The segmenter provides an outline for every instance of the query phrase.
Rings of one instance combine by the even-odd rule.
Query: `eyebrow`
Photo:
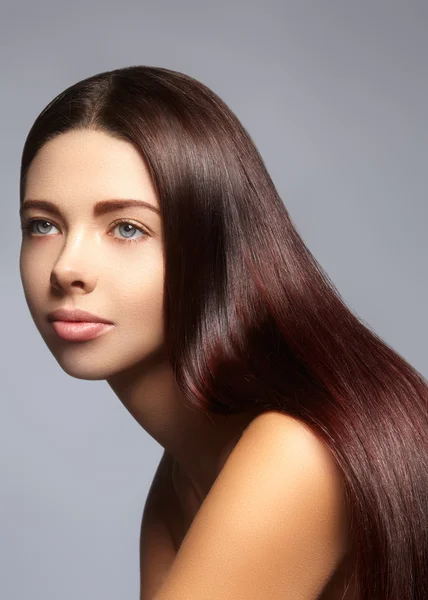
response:
[[[95,217],[111,212],[122,209],[126,209],[132,207],[142,207],[151,210],[160,216],[160,210],[151,204],[142,200],[130,199],[112,199],[108,200],[100,201],[95,204],[93,213]],[[61,216],[61,212],[57,206],[52,202],[46,200],[28,199],[24,201],[19,210],[20,217],[27,210],[31,208],[46,210],[57,216]]]

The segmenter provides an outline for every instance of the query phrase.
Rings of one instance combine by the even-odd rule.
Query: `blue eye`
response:
[[[55,226],[48,221],[43,219],[30,219],[28,220],[24,220],[21,225],[21,230],[27,234],[28,235],[32,235],[33,233],[33,223],[40,223],[44,224],[48,228]],[[42,232],[40,230],[36,233],[42,234],[47,233],[46,231]]]
[[[25,220],[23,220],[21,224],[21,229],[26,236],[33,237],[43,237],[50,231],[41,231],[38,225],[35,233],[33,231],[33,225],[36,224],[43,224],[44,228],[49,229],[56,226],[47,220],[38,218],[34,218]],[[127,243],[136,241],[149,235],[143,228],[125,220],[115,221],[111,229],[112,231],[121,225],[130,226],[131,230],[126,232],[131,234],[133,230],[138,231],[143,235],[136,237],[124,235],[126,236],[121,239],[119,237],[119,241]]]
[[[125,221],[123,221],[116,223],[117,224],[113,227],[113,231],[117,227],[123,226],[128,227],[128,225],[131,229],[131,231],[128,230],[127,233],[132,233],[132,230],[136,231],[140,231],[140,233],[145,234],[145,233],[142,229],[142,228],[136,226],[129,222]],[[139,238],[125,236],[127,240],[134,241],[134,239],[138,239]],[[143,235],[139,237],[144,237],[144,235]]]

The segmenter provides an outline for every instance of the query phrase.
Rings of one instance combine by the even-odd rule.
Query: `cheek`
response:
[[[24,295],[29,309],[34,320],[37,314],[43,307],[45,294],[43,294],[43,290],[45,287],[43,284],[39,274],[31,269],[24,269],[21,273],[21,277]]]
[[[43,279],[43,264],[39,263],[25,254],[21,254],[20,261],[20,273],[23,286],[25,293],[28,294],[31,292],[37,292],[37,290],[40,286]]]
[[[162,305],[163,301],[164,273],[164,264],[156,253],[154,256],[146,256],[144,261],[137,262],[132,268],[129,264],[120,272],[116,272],[115,277],[115,287],[119,301],[128,306],[129,310],[145,314],[155,306]]]
[[[50,286],[50,272],[49,267],[45,261],[38,260],[34,253],[21,252],[19,266],[22,285],[25,298],[31,314],[35,320],[37,312],[44,311],[46,307],[46,296]]]
[[[151,327],[158,327],[163,321],[163,292],[164,282],[163,273],[156,269],[153,270],[144,268],[137,274],[129,271],[126,276],[122,277],[115,287],[115,297],[114,301],[119,311],[118,315],[121,320],[133,327],[137,324],[137,328],[146,330]]]
[[[156,275],[144,278],[140,277],[134,281],[127,281],[122,279],[120,285],[116,287],[117,292],[116,299],[117,305],[123,308],[123,315],[132,322],[137,317],[139,322],[143,322],[147,323],[154,319],[157,320],[163,308],[163,279]]]

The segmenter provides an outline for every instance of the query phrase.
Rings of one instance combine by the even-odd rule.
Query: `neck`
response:
[[[109,385],[125,407],[145,431],[162,446],[173,459],[178,469],[180,481],[190,485],[198,502],[202,503],[243,431],[254,416],[254,411],[233,415],[206,414],[189,406],[174,379],[170,366],[164,361],[145,369],[141,364],[126,372],[122,372],[108,379]]]

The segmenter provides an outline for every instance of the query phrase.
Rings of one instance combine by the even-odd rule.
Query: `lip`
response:
[[[47,316],[48,321],[51,322],[60,321],[80,323],[101,323],[108,324],[112,325],[113,323],[108,320],[80,309],[69,309],[61,308],[63,309],[58,309],[49,313]]]
[[[70,341],[85,341],[93,339],[114,328],[113,324],[109,324],[97,322],[87,322],[53,321],[52,326],[58,336],[63,339]]]

